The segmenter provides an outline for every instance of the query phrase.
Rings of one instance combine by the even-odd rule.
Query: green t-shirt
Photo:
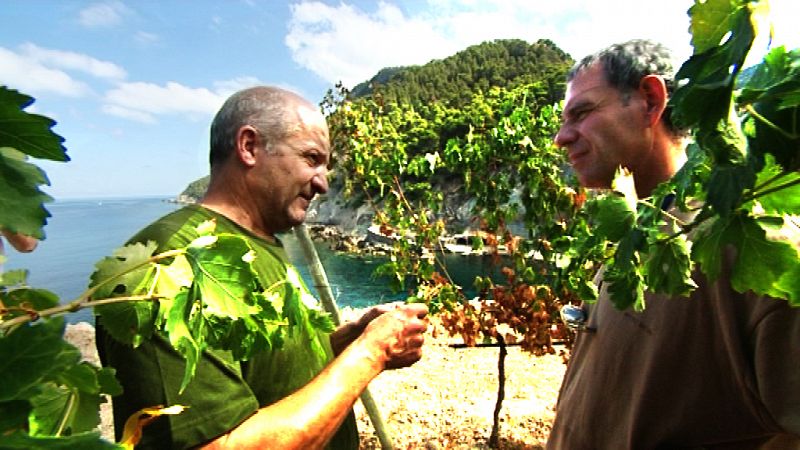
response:
[[[199,445],[231,430],[261,407],[275,402],[308,383],[332,358],[328,335],[304,326],[291,327],[280,349],[261,352],[248,361],[236,362],[227,351],[206,350],[198,362],[195,376],[182,394],[178,395],[185,367],[184,361],[164,337],[158,334],[135,349],[110,337],[102,325],[102,317],[97,318],[97,346],[103,365],[114,367],[125,392],[113,399],[116,434],[119,441],[126,420],[132,414],[144,407],[180,404],[190,407],[179,415],[161,417],[145,427],[142,440],[137,448],[185,448]],[[254,266],[262,286],[283,285],[287,300],[295,289],[301,289],[304,302],[314,301],[288,260],[282,245],[262,239],[223,216],[199,206],[191,205],[164,216],[135,235],[128,243],[154,241],[159,244],[158,252],[185,246],[195,238],[197,225],[209,219],[215,219],[217,232],[240,234],[248,239],[256,254]],[[331,441],[329,449],[358,449],[358,432],[354,416],[351,412]],[[300,314],[307,314],[307,307],[302,305]],[[296,281],[286,284],[287,277]]]

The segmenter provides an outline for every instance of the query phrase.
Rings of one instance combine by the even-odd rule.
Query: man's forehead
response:
[[[567,85],[565,97],[568,103],[572,99],[577,99],[588,95],[599,94],[602,88],[608,89],[611,88],[604,75],[602,69],[597,63],[591,66],[579,71]]]

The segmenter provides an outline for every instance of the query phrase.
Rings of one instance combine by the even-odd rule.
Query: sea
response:
[[[181,206],[167,197],[144,197],[140,198],[117,198],[57,200],[45,205],[51,215],[45,228],[46,237],[32,253],[17,253],[10,245],[6,245],[7,259],[3,270],[24,269],[28,271],[28,282],[30,286],[52,291],[65,303],[75,300],[86,290],[95,263],[121,246],[142,227]],[[387,279],[374,276],[375,268],[387,260],[383,257],[350,254],[333,251],[327,242],[316,242],[315,245],[339,307],[362,308],[377,304],[406,300],[408,292],[392,292]],[[474,277],[496,272],[486,256],[440,255],[449,274],[470,296]],[[280,236],[290,258],[312,291],[316,296],[306,260],[293,234],[289,233]],[[92,310],[85,309],[66,315],[67,323],[94,322]]]

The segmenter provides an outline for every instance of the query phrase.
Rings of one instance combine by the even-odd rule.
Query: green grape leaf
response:
[[[712,219],[712,223],[699,232],[693,240],[691,252],[691,258],[699,264],[703,273],[707,276],[710,281],[715,281],[719,276],[721,269],[721,254],[722,250],[727,243],[725,232],[730,222],[731,217]]]
[[[100,387],[100,392],[112,396],[121,395],[123,391],[122,387],[115,375],[116,371],[114,368],[108,367],[104,367],[102,368],[97,368],[97,376]]]
[[[787,295],[786,297],[793,306],[800,307],[800,264],[795,264],[782,275],[774,287]]]
[[[256,275],[250,264],[239,264],[252,250],[244,239],[229,235],[220,235],[212,245],[206,246],[188,247],[186,257],[192,269],[194,276],[194,288],[192,292],[197,297],[189,299],[190,303],[197,299],[202,299],[203,314],[225,317],[236,319],[257,313],[259,309],[253,305],[252,293],[257,284]]]
[[[644,296],[645,284],[642,276],[635,266],[627,270],[621,270],[617,267],[611,266],[604,272],[603,282],[608,284],[608,290],[612,304],[619,310],[624,310],[633,307],[638,311],[644,310],[645,305]]]
[[[625,235],[631,231],[636,222],[636,211],[631,209],[630,205],[624,197],[615,193],[610,193],[598,197],[587,202],[587,208],[595,224],[593,232],[596,236],[615,242],[620,240]]]
[[[0,85],[0,147],[12,147],[33,157],[63,162],[69,160],[63,143],[64,139],[51,130],[55,122],[44,116],[28,113],[23,110],[33,102],[34,98]]]
[[[16,270],[11,270],[0,273],[0,286],[5,287],[27,287],[28,270],[24,269],[18,269]]]
[[[30,434],[34,436],[51,436],[56,435],[60,423],[63,416],[67,413],[68,405],[72,392],[71,390],[51,382],[39,386],[40,392],[31,398],[32,409],[29,418],[30,430]]]
[[[730,225],[726,231],[728,241],[737,246],[738,252],[731,279],[732,287],[740,292],[751,290],[757,294],[770,296],[778,298],[786,298],[787,294],[779,286],[780,279],[787,273],[795,271],[800,262],[798,251],[790,242],[772,240],[768,239],[766,232],[757,221],[749,217],[737,217]]]
[[[112,257],[107,257],[96,264],[96,271],[91,275],[92,286],[98,286],[92,298],[97,299],[140,294],[147,289],[155,270],[155,264],[145,264],[152,256],[156,248],[154,241],[146,244],[137,243],[115,250]],[[95,313],[102,317],[103,325],[112,337],[123,343],[138,346],[142,340],[151,336],[154,324],[154,303],[147,301],[137,301],[102,305],[95,308]]]
[[[0,401],[5,401],[24,398],[27,393],[45,379],[77,363],[80,359],[80,352],[73,346],[62,339],[64,324],[63,318],[56,318],[38,322],[33,325],[26,325],[5,336],[0,337],[0,377],[3,381],[0,385]]]
[[[57,295],[49,291],[42,289],[35,289],[23,288],[9,291],[4,294],[0,293],[0,297],[6,308],[14,307],[18,307],[30,310],[41,311],[45,309],[54,307],[59,304],[59,299]],[[25,314],[22,311],[15,315]]]
[[[24,155],[15,149],[6,147],[0,147],[0,226],[9,230],[42,239],[44,235],[43,228],[51,214],[43,207],[44,203],[53,201],[51,197],[40,190],[39,186],[50,184],[45,173],[38,167],[24,160]],[[0,136],[4,131],[0,130]]]
[[[168,309],[161,314],[168,314],[165,326],[165,330],[169,338],[171,345],[183,356],[186,361],[184,376],[181,385],[180,391],[182,393],[195,373],[196,365],[197,361],[202,350],[201,344],[195,340],[190,331],[187,322],[190,307],[187,291],[184,291],[175,296]]]
[[[694,48],[694,54],[702,53],[718,45],[722,39],[732,28],[730,23],[731,17],[736,10],[735,4],[730,0],[708,0],[704,2],[697,2],[689,9],[690,21],[691,22],[690,29],[692,36],[691,44]]]
[[[29,401],[25,400],[11,400],[13,401],[0,402],[0,435],[8,434],[13,430],[23,429],[28,423],[28,415],[30,412],[32,407]]]
[[[756,185],[761,187],[758,192],[768,192],[783,186],[787,187],[767,193],[766,195],[759,195],[757,199],[766,214],[789,214],[800,215],[800,174],[793,172],[787,173],[783,171],[781,167],[775,164],[773,155],[767,155],[764,169],[758,174],[757,178]],[[783,175],[777,179],[778,175]]]
[[[644,309],[644,294],[645,286],[643,277],[638,267],[639,259],[639,252],[644,248],[646,241],[644,232],[635,227],[631,232],[627,233],[618,243],[613,260],[608,264],[602,281],[609,283],[609,291],[612,302],[617,309],[626,309],[632,306],[637,310]]]
[[[115,250],[111,257],[106,257],[95,264],[96,270],[91,276],[92,287],[96,287],[93,298],[110,298],[121,294],[134,295],[138,293],[148,284],[153,270],[152,264],[146,264],[152,257],[157,247],[155,242],[151,241],[145,244],[141,243],[130,244]]]
[[[97,377],[96,368],[85,362],[80,363],[65,370],[59,373],[57,379],[59,383],[84,392],[95,394],[100,394],[100,386]]]
[[[71,434],[86,432],[96,429],[100,424],[100,405],[105,400],[98,394],[93,394],[82,391],[77,391],[75,399],[75,403],[73,413],[68,424],[68,428]]]
[[[91,432],[81,433],[69,436],[54,437],[44,436],[30,436],[20,432],[7,435],[0,435],[0,449],[9,450],[28,450],[32,449],[43,450],[71,450],[75,449],[88,450],[124,450],[124,448],[113,443],[103,440],[99,432]]]
[[[687,296],[696,286],[691,277],[692,268],[689,251],[685,236],[681,235],[665,242],[650,246],[645,264],[645,278],[648,288],[655,292],[662,292],[672,295]]]
[[[720,164],[714,166],[707,189],[707,201],[719,214],[724,216],[730,214],[739,203],[742,198],[744,190],[752,188],[755,184],[756,176],[752,166],[747,164],[737,165],[724,165]]]
[[[722,45],[711,47],[701,52],[697,52],[682,65],[675,77],[677,82],[688,81],[677,88],[669,102],[673,109],[673,119],[679,124],[688,128],[701,124],[707,124],[712,128],[718,123],[728,117],[732,100],[731,96],[736,78],[755,37],[755,31],[750,18],[750,10],[745,7],[736,7],[730,13],[727,21],[728,29],[724,34],[730,31],[731,35]],[[708,16],[719,15],[718,9],[723,2],[731,3],[727,0],[713,0],[695,4],[692,8],[692,17],[704,17],[709,10]],[[698,34],[694,36],[702,49],[715,40],[715,36],[723,30],[701,28],[697,31],[708,32],[707,36]]]

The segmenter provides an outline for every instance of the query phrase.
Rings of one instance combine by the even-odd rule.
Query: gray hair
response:
[[[675,88],[675,76],[672,53],[668,48],[661,44],[653,41],[641,39],[637,39],[612,45],[591,55],[587,56],[573,66],[567,74],[567,82],[571,81],[583,70],[599,62],[607,82],[623,94],[623,100],[627,101],[627,95],[638,88],[643,77],[650,75],[660,75],[664,80],[668,96],[671,96]],[[671,119],[671,109],[669,106],[664,113],[662,119],[666,127],[673,135],[680,136],[686,134],[686,130],[678,128]]]
[[[266,151],[269,151],[273,142],[279,142],[286,136],[297,121],[296,109],[297,105],[307,104],[313,107],[309,102],[293,92],[276,87],[264,86],[259,86],[238,91],[227,99],[215,116],[212,122],[210,132],[210,152],[209,159],[211,167],[226,161],[235,147],[237,134],[242,126],[250,125],[254,127],[265,142]]]

